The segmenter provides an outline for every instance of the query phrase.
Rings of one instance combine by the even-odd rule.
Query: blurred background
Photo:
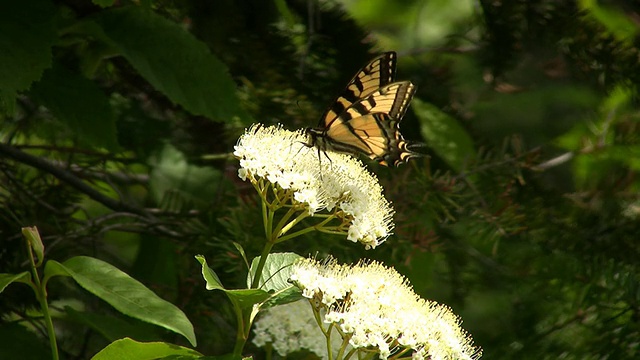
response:
[[[359,68],[384,50],[398,52],[398,80],[411,80],[419,89],[401,126],[405,138],[425,143],[424,157],[394,169],[367,162],[396,208],[396,233],[377,249],[367,251],[341,237],[314,233],[273,250],[337,257],[342,263],[375,258],[405,274],[422,297],[451,305],[488,359],[629,359],[640,357],[640,289],[638,278],[640,251],[640,149],[638,100],[640,15],[636,1],[533,1],[412,0],[390,1],[217,0],[156,1],[74,0],[15,2],[0,0],[0,273],[16,273],[29,269],[19,228],[37,225],[44,240],[47,258],[62,261],[74,255],[92,255],[116,265],[182,309],[195,325],[201,353],[219,355],[231,352],[236,324],[226,296],[206,290],[194,254],[204,254],[227,288],[242,288],[247,270],[233,242],[241,244],[250,258],[258,255],[265,241],[258,198],[251,185],[237,178],[238,163],[231,155],[236,140],[251,123],[282,124],[290,130],[313,126]],[[72,283],[57,279],[48,285],[62,354],[69,359],[88,358],[115,339],[162,340],[187,345],[179,336],[123,316]],[[13,285],[0,294],[0,358],[20,348],[26,359],[48,357],[35,300],[27,286]],[[263,359],[263,350],[249,346],[244,353]]]

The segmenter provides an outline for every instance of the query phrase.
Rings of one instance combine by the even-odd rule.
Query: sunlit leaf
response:
[[[602,5],[597,0],[582,0],[577,2],[585,13],[590,15],[607,28],[618,40],[625,41],[631,41],[638,34],[639,28],[632,18],[628,16],[623,12],[611,6]]]
[[[268,291],[277,291],[288,288],[292,286],[289,280],[291,273],[291,265],[302,257],[294,253],[274,253],[268,255],[258,283],[258,288]],[[249,274],[247,278],[247,286],[251,287],[252,282],[256,272],[260,257],[255,257],[252,262]]]
[[[162,358],[170,356],[180,356],[181,359],[198,359],[204,355],[194,350],[173,344],[161,342],[138,342],[129,338],[125,338],[117,341],[110,344],[90,359],[95,360],[111,360],[115,359],[124,360],[150,360]]]
[[[237,304],[241,309],[248,309],[252,307],[256,304],[258,304],[264,301],[270,297],[270,294],[263,290],[257,289],[240,289],[236,290],[223,290],[229,296],[230,300]]]
[[[196,255],[195,257],[197,261],[201,263],[202,269],[202,275],[206,282],[206,289],[209,290],[217,289],[221,290],[225,290],[219,278],[215,272],[209,267],[204,256],[200,255]]]
[[[250,267],[246,254],[242,245],[234,241],[232,242],[234,246],[238,251],[243,259],[247,267],[248,270]]]
[[[215,289],[224,291],[229,296],[230,300],[236,304],[239,308],[244,309],[250,308],[255,304],[262,302],[271,296],[266,291],[255,289],[248,289],[228,290],[223,287],[218,277],[212,269],[208,266],[205,258],[201,255],[197,255],[196,258],[201,264],[203,277],[205,278],[207,290],[213,290]]]

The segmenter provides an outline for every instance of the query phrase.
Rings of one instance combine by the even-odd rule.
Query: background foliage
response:
[[[240,243],[251,257],[258,255],[264,240],[254,189],[236,177],[237,162],[229,155],[237,138],[251,122],[280,123],[291,129],[311,126],[356,70],[380,51],[395,50],[399,53],[399,79],[411,79],[419,91],[402,126],[404,137],[426,142],[429,156],[395,170],[373,165],[396,209],[396,234],[376,250],[368,251],[341,238],[315,235],[275,250],[333,256],[345,262],[365,257],[381,260],[405,273],[421,296],[451,305],[484,351],[485,358],[556,359],[637,358],[640,354],[640,287],[638,281],[640,218],[640,147],[637,90],[640,74],[638,46],[639,14],[634,2],[620,1],[394,1],[230,1],[0,0],[0,242],[0,273],[19,273],[27,267],[20,227],[38,225],[49,259],[63,261],[72,256],[91,255],[117,266],[183,310],[195,325],[199,352],[214,355],[229,353],[236,324],[224,295],[206,292],[194,254],[205,254],[227,288],[243,285],[246,269],[233,243]],[[183,338],[123,316],[68,282],[51,283],[49,289],[61,350],[66,358],[88,358],[113,340],[128,336],[140,341],[160,339],[188,346]],[[0,297],[0,357],[23,350],[25,358],[40,358],[48,352],[32,293],[20,285],[7,288]],[[260,358],[260,348],[246,351]]]

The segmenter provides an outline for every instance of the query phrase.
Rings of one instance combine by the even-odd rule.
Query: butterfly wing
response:
[[[324,130],[324,147],[340,152],[353,153],[362,153],[384,165],[391,165],[398,166],[417,154],[410,151],[407,143],[399,132],[399,123],[407,109],[415,91],[415,87],[409,81],[393,83],[383,86],[364,98],[354,102],[334,119],[330,123]]]
[[[319,124],[319,128],[324,128],[329,126],[341,114],[355,103],[367,97],[384,86],[393,82],[395,78],[397,56],[395,52],[387,52],[371,60],[367,65],[360,70],[348,84],[344,91],[340,94],[322,116]]]

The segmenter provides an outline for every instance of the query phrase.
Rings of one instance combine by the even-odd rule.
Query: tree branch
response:
[[[124,212],[128,212],[149,218],[149,213],[142,209],[121,201],[106,196],[88,185],[70,172],[63,169],[57,166],[51,161],[29,154],[9,145],[0,143],[0,154],[11,158],[22,163],[50,174],[81,192],[108,208],[114,211]]]

